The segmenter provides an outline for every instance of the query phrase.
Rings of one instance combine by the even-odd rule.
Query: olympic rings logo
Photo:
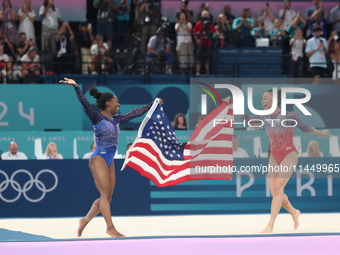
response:
[[[30,202],[34,203],[39,202],[44,198],[47,192],[51,192],[52,191],[57,187],[58,183],[58,178],[56,174],[51,170],[47,169],[44,169],[38,172],[35,178],[33,178],[33,175],[28,171],[23,169],[19,169],[14,172],[10,179],[8,176],[4,171],[0,170],[0,174],[4,175],[5,176],[5,180],[4,181],[0,183],[0,197],[4,202],[11,203],[15,202],[20,198],[21,194]],[[54,177],[55,181],[54,185],[51,188],[47,189],[45,185],[42,181],[39,180],[40,175],[44,173],[49,173]],[[13,189],[18,192],[18,194],[15,198],[11,199],[7,199],[3,197],[2,192],[6,190],[9,185],[10,184]],[[14,177],[20,173],[24,173],[28,175],[30,179],[21,188],[21,186],[18,182],[14,180]],[[33,187],[34,184],[41,192],[42,190],[42,194],[39,198],[35,199],[30,198],[26,193],[28,191]]]

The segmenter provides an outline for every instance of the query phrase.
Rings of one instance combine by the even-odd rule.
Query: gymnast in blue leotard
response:
[[[117,97],[110,93],[101,93],[96,89],[91,89],[89,94],[96,98],[97,106],[101,111],[101,112],[96,111],[88,101],[74,80],[66,78],[59,83],[62,83],[72,85],[75,89],[78,98],[84,109],[86,114],[92,122],[93,128],[95,135],[96,149],[89,159],[89,167],[94,178],[95,184],[100,194],[100,198],[94,201],[91,208],[86,216],[79,220],[79,226],[77,234],[80,237],[84,228],[93,218],[101,212],[106,222],[107,226],[106,233],[113,237],[125,237],[115,229],[111,217],[111,211],[110,204],[114,189],[116,177],[115,176],[115,169],[113,159],[117,148],[119,135],[120,132],[119,125],[142,115],[149,110],[152,105],[152,103],[146,105],[135,109],[127,114],[117,114],[120,106]],[[162,103],[161,99],[158,100]]]

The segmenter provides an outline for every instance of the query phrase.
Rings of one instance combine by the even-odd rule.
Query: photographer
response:
[[[120,46],[122,46],[123,53],[127,53],[127,43],[128,25],[130,18],[131,4],[131,0],[116,0],[116,17],[115,24],[116,22],[115,31],[116,31],[115,44],[116,53],[120,53]]]
[[[160,10],[159,9],[159,5],[155,5],[153,0],[144,0],[144,2],[142,6],[141,7],[140,11],[142,15],[141,23],[142,27],[141,46],[141,50],[145,55],[147,44],[147,43],[150,37],[156,34],[159,17]]]
[[[97,28],[96,33],[106,37],[107,43],[110,51],[111,49],[113,37],[113,33],[114,27],[113,29],[114,16],[115,4],[115,0],[93,0],[93,5],[95,9],[98,9],[97,18]]]
[[[3,34],[1,30],[0,31],[0,46],[4,47],[3,48],[4,53],[8,55],[12,55],[14,52],[14,47],[12,43],[10,43],[8,39]]]
[[[35,46],[32,39],[28,40],[26,35],[23,31],[19,36],[19,42],[16,47],[17,50],[19,54],[20,58],[25,54],[26,54],[28,50],[32,47],[36,47]]]
[[[180,15],[182,13],[184,13],[186,17],[187,20],[191,22],[193,22],[193,11],[188,9],[189,0],[182,0],[182,4],[178,11],[176,13],[176,20],[179,21]]]
[[[253,46],[253,42],[251,34],[254,25],[251,19],[247,18],[247,15],[248,9],[243,9],[241,13],[241,16],[235,19],[233,23],[233,30],[238,30],[244,36],[243,40],[237,44],[242,47],[251,47]]]
[[[213,15],[209,13],[209,4],[207,1],[205,4],[204,2],[201,6],[201,11],[198,15],[198,21],[202,20],[201,19],[201,16],[203,11],[207,11],[209,14],[210,21],[213,22]]]
[[[196,51],[198,56],[196,66],[196,75],[200,75],[201,61],[205,61],[205,64],[206,74],[209,74],[209,61],[211,53],[212,41],[212,35],[214,32],[217,36],[221,36],[220,35],[219,31],[215,28],[214,24],[211,22],[209,12],[207,11],[203,11],[201,15],[201,20],[196,23],[194,28],[193,30],[193,34],[197,45],[197,49]]]
[[[158,34],[151,37],[148,43],[147,48],[146,60],[156,59],[156,58],[160,61],[162,61],[162,59],[165,59],[168,65],[168,69],[166,71],[167,74],[172,74],[172,70],[173,56],[171,50],[171,46],[170,39],[166,36],[165,31],[166,33],[166,26],[162,25],[158,30],[157,33]]]

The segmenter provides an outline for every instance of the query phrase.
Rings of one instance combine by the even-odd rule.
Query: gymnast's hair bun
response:
[[[98,88],[92,88],[90,91],[90,95],[97,99],[98,100],[102,95],[103,94],[96,89]]]

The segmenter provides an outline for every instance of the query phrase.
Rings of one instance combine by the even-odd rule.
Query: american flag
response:
[[[125,161],[123,165],[122,170],[127,166],[137,171],[142,175],[153,181],[158,187],[162,187],[176,185],[188,180],[209,179],[231,179],[232,175],[231,171],[227,167],[233,165],[232,145],[233,127],[231,121],[234,121],[232,106],[232,101],[228,104],[224,102],[217,107],[200,122],[195,129],[188,143],[181,143],[177,140],[175,132],[163,109],[163,106],[155,101],[142,123],[139,129],[137,138],[127,153]]]

